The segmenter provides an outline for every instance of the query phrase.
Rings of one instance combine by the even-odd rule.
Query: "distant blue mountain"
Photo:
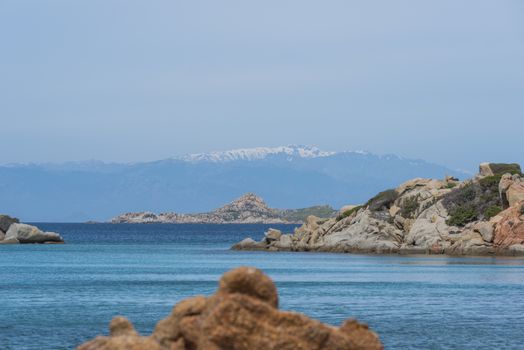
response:
[[[151,211],[156,212],[174,211],[181,213],[204,212],[212,210],[248,192],[253,192],[264,198],[272,208],[300,208],[323,204],[328,204],[336,208],[349,204],[362,203],[379,191],[396,186],[406,180],[416,177],[441,178],[449,174],[463,179],[466,174],[420,160],[408,159],[393,155],[376,155],[364,152],[322,152],[316,148],[304,146],[289,146],[273,148],[257,148],[189,155],[160,161],[129,164],[111,164],[100,162],[74,162],[55,164],[6,165],[0,167],[0,212],[8,213],[19,217],[25,221],[49,221],[64,222],[94,220],[104,221],[123,212]]]

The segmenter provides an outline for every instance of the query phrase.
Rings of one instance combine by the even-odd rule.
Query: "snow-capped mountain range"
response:
[[[190,154],[174,158],[174,159],[192,162],[227,162],[244,160],[247,161],[261,160],[274,155],[284,155],[292,157],[309,158],[327,157],[336,154],[336,152],[321,151],[319,148],[311,146],[291,145],[290,146],[270,147],[264,147],[246,148],[223,151],[215,151],[208,153],[200,153]]]
[[[380,191],[397,186],[404,181],[417,177],[443,178],[446,174],[464,178],[470,175],[420,160],[409,159],[393,155],[377,155],[362,151],[340,152],[329,152],[308,146],[282,146],[278,147],[262,147],[186,155],[158,161],[137,163],[69,162],[57,164],[13,164],[0,166],[0,212],[10,213],[26,221],[85,221],[90,220],[105,221],[122,212],[167,212],[188,213],[209,212],[245,193],[252,192],[264,198],[271,207],[282,209],[304,208],[319,205],[330,205],[335,208],[348,204],[358,204]]]

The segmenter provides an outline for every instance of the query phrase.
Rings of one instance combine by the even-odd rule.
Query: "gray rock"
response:
[[[350,225],[339,229],[341,231],[333,231],[328,235],[324,236],[322,241],[317,243],[317,245],[322,245],[324,250],[335,250],[363,252],[389,253],[398,251],[403,236],[403,232],[387,222],[375,218],[372,212],[368,210],[360,211]]]
[[[485,255],[491,253],[493,250],[492,246],[486,243],[480,234],[480,233],[472,231],[466,231],[460,235],[460,236],[450,247],[445,250],[445,253],[451,255]]]
[[[516,255],[524,255],[524,244],[515,244],[510,246],[509,249],[510,252]]]
[[[5,237],[5,233],[4,232],[0,230],[0,241],[2,241]]]
[[[25,224],[14,223],[10,227],[5,236],[5,240],[12,239],[17,239],[21,243],[46,243],[51,242],[62,243],[63,241],[62,237],[59,234],[51,232],[44,232],[38,229],[37,227]]]
[[[441,202],[438,202],[421,213],[415,221],[406,237],[405,241],[407,245],[413,245],[425,249],[429,249],[436,245],[441,245],[445,235],[448,235],[450,227],[446,223],[446,219],[448,214]]]
[[[489,242],[489,243],[493,242],[494,234],[494,229],[493,225],[489,222],[478,222],[474,227],[474,231],[479,232],[485,242]]]
[[[0,215],[0,231],[7,232],[10,226],[15,223],[19,223],[19,220],[16,218],[11,217],[7,215]]]
[[[278,241],[281,237],[282,236],[282,232],[279,230],[270,228],[266,233],[265,231],[265,237],[268,242],[274,241]]]
[[[261,244],[262,246],[263,244],[259,242],[257,242],[251,238],[245,238],[245,239],[235,244],[232,248],[232,249],[237,250],[247,250],[260,248]]]
[[[275,242],[275,247],[276,247],[281,250],[291,250],[292,246],[293,246],[292,235],[290,234],[285,234],[281,235],[279,240]]]

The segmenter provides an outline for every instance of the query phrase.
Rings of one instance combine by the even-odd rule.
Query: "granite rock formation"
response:
[[[321,213],[325,215],[331,215],[336,212],[330,206],[319,206],[301,209],[274,209],[269,207],[262,198],[252,193],[248,193],[228,204],[209,213],[187,214],[181,214],[172,212],[156,214],[150,212],[128,213],[116,217],[111,220],[112,223],[205,223],[220,224],[233,223],[238,224],[255,223],[272,224],[301,223],[308,214],[315,213]]]
[[[270,349],[279,350],[311,350],[315,349],[334,350],[367,350],[384,349],[378,336],[365,325],[349,319],[339,328],[326,325],[300,314],[278,310],[278,297],[276,288],[273,282],[258,269],[246,267],[241,267],[225,274],[220,281],[218,291],[211,297],[198,296],[184,301],[175,306],[171,314],[165,319],[159,322],[151,336],[139,336],[129,321],[122,317],[117,317],[110,323],[110,337],[98,337],[80,346],[77,350],[237,350]]]
[[[63,243],[64,241],[62,237],[58,234],[53,232],[44,232],[34,226],[20,223],[18,219],[5,215],[0,215],[0,244],[37,243]]]
[[[232,247],[233,249],[246,250],[356,252],[367,253],[434,254],[465,255],[524,255],[524,208],[524,183],[520,167],[515,164],[497,164],[485,163],[480,166],[479,174],[473,178],[463,181],[450,177],[440,180],[418,178],[405,182],[395,189],[383,191],[361,206],[346,206],[336,218],[320,218],[312,216],[291,234],[280,233],[277,240],[275,234],[268,235],[258,242],[251,239],[246,239]]]

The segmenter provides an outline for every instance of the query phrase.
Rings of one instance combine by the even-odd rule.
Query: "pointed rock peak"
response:
[[[262,198],[253,193],[246,193],[229,204],[222,207],[216,211],[236,211],[240,212],[244,211],[267,212],[272,211],[267,205]]]
[[[262,203],[260,204],[266,205],[266,204],[262,198],[254,193],[246,193],[232,202],[232,204],[234,203],[251,202]]]

